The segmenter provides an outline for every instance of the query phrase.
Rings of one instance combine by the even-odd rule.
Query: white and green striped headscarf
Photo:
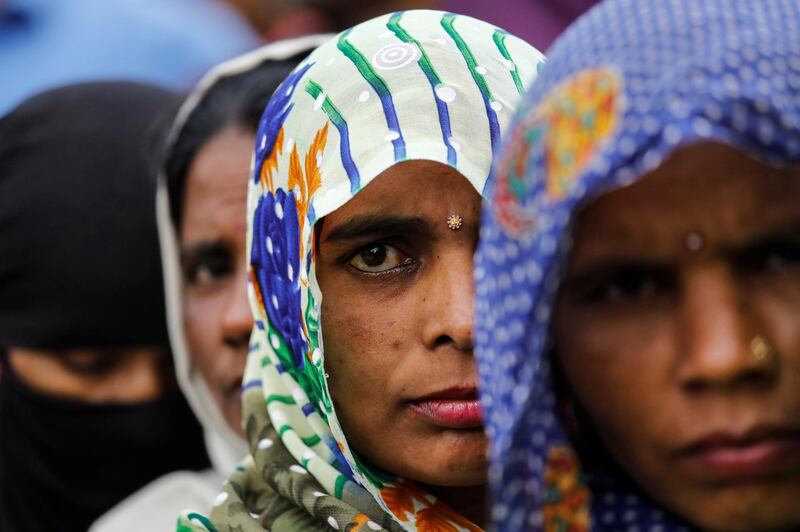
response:
[[[226,487],[206,526],[279,529],[316,527],[353,530],[431,530],[447,524],[446,530],[478,530],[476,526],[412,483],[364,464],[349,445],[329,396],[319,315],[322,297],[316,280],[313,249],[314,224],[344,204],[386,169],[405,160],[432,160],[453,166],[482,194],[502,133],[544,57],[530,45],[498,28],[469,17],[423,9],[380,16],[341,33],[315,50],[287,79],[269,102],[259,129],[248,199],[249,296],[256,323],[244,379],[244,420],[252,455]],[[184,514],[198,524],[205,518]]]

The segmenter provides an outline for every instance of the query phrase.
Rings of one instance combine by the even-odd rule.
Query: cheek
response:
[[[779,383],[777,392],[785,399],[785,404],[795,411],[800,409],[800,363],[800,291],[797,286],[784,285],[782,290],[766,290],[754,291],[752,310],[757,316],[753,330],[758,333],[764,334],[778,356],[780,372]]]
[[[669,437],[673,420],[671,416],[674,409],[665,408],[672,395],[669,388],[670,358],[673,349],[671,332],[669,326],[647,327],[649,335],[637,334],[643,325],[604,327],[581,322],[573,324],[557,338],[559,364],[571,395],[588,417],[592,427],[615,456],[645,454],[659,446],[659,441]]]
[[[321,319],[326,368],[331,377],[330,382],[333,398],[345,408],[353,402],[374,404],[375,392],[385,390],[403,344],[401,326],[388,308],[377,311],[373,303],[349,296],[346,301],[337,298],[335,294],[325,295],[322,306]],[[359,386],[353,386],[352,382],[358,382]]]
[[[203,296],[187,294],[184,300],[184,315],[183,326],[189,352],[193,362],[207,381],[215,383],[215,362],[219,357],[223,347],[219,323],[219,302],[212,296]]]
[[[784,282],[776,283],[772,286],[758,287],[751,292],[751,300],[755,303],[754,307],[759,319],[758,328],[763,328],[760,332],[767,335],[781,356],[788,362],[788,366],[796,368],[800,365],[800,284],[796,280],[792,282]]]

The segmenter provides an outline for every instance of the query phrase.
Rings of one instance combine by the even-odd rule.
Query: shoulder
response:
[[[205,511],[209,509],[224,480],[222,476],[209,469],[201,472],[179,471],[161,477],[153,481],[114,507],[93,524],[88,532],[130,532],[144,530],[174,530],[176,517],[185,509],[195,509]]]

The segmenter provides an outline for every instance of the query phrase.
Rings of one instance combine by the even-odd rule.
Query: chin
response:
[[[409,474],[406,478],[411,478],[418,482],[432,486],[451,487],[467,487],[482,486],[487,484],[487,479],[486,468],[489,465],[484,463],[482,467],[471,467],[471,465],[461,464],[453,464],[456,469],[445,468],[434,470],[429,469],[424,471],[418,471],[418,474]]]
[[[712,516],[703,516],[694,522],[699,530],[718,532],[786,532],[797,531],[800,527],[800,519],[788,517],[784,518],[764,512],[763,515],[758,515],[752,516],[745,520],[741,520],[731,519],[725,516],[717,520]]]
[[[782,493],[772,493],[766,488],[761,488],[760,493],[731,491],[721,494],[717,492],[709,495],[704,504],[692,504],[692,508],[685,511],[678,509],[676,513],[683,516],[701,530],[720,532],[786,532],[800,530],[800,494],[795,489]]]
[[[427,484],[439,486],[458,487],[479,486],[487,483],[488,461],[486,455],[486,448],[485,439],[470,445],[461,444],[449,447],[438,452],[431,452],[428,459],[417,468],[416,480]]]
[[[237,434],[244,438],[245,438],[245,434],[243,426],[241,404],[236,404],[234,405],[228,405],[224,414],[226,424]]]

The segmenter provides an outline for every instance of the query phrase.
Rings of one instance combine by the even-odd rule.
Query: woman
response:
[[[173,108],[175,95],[152,87],[129,83],[93,83],[56,89],[30,99],[0,120],[0,364],[0,529],[18,531],[60,530],[83,531],[103,512],[154,478],[175,469],[198,469],[208,464],[202,445],[196,443],[201,431],[175,386],[168,347],[153,198],[155,182],[146,154],[152,121]]]
[[[511,139],[501,159],[476,264],[477,351],[491,446],[493,522],[499,530],[797,530],[800,526],[800,330],[800,277],[797,228],[800,221],[800,100],[800,6],[792,0],[692,3],[670,0],[656,4],[612,0],[589,12],[557,44],[509,134]]]
[[[288,77],[267,106],[258,135],[248,203],[249,293],[255,322],[244,380],[244,419],[251,455],[217,498],[210,519],[185,512],[181,527],[202,529],[291,530],[349,529],[424,530],[439,526],[476,531],[482,520],[485,473],[485,441],[477,400],[472,352],[471,269],[482,190],[502,128],[543,57],[517,38],[475,19],[433,11],[411,11],[383,16],[350,29],[318,48]]]
[[[247,177],[258,124],[267,101],[283,79],[312,48],[328,39],[325,35],[274,43],[214,68],[186,100],[171,127],[159,185],[158,220],[167,298],[167,305],[176,372],[181,389],[204,429],[206,444],[213,468],[200,472],[177,471],[156,480],[113,509],[94,525],[91,531],[164,530],[174,526],[175,517],[183,508],[209,506],[226,476],[247,453],[241,425],[241,387],[249,336],[253,323],[246,297],[247,277],[244,222],[246,209]]]

